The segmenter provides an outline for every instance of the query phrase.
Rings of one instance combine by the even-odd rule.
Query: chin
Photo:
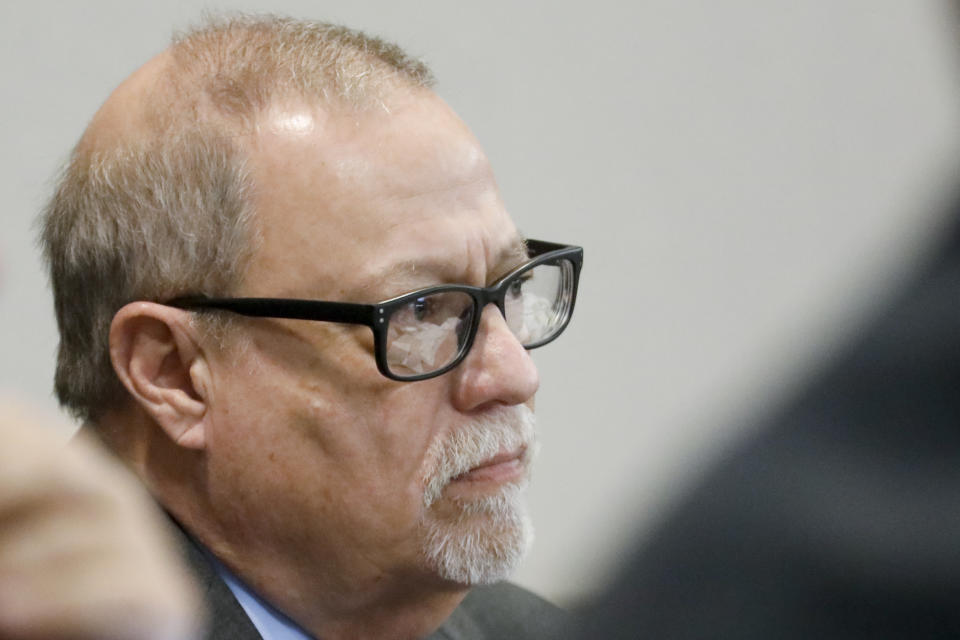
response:
[[[444,580],[466,586],[488,584],[500,581],[510,576],[520,564],[532,545],[534,537],[533,526],[526,507],[523,486],[509,485],[496,495],[456,501],[455,517],[429,519],[422,525],[424,557],[430,571]]]

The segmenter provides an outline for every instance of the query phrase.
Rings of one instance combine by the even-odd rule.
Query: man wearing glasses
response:
[[[215,21],[182,37],[124,82],[99,110],[75,150],[43,218],[43,244],[50,267],[61,339],[56,380],[57,396],[136,472],[190,539],[189,550],[213,607],[213,638],[552,638],[562,633],[563,615],[536,596],[501,582],[521,560],[533,537],[521,495],[535,451],[532,406],[539,378],[527,350],[550,342],[564,330],[573,310],[582,255],[580,248],[522,239],[506,212],[483,152],[464,124],[430,89],[429,71],[394,46],[341,27],[276,18],[241,17]]]

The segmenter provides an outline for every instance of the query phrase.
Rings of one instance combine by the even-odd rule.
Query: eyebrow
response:
[[[510,243],[502,248],[494,261],[493,278],[488,279],[489,283],[495,281],[513,269],[528,261],[530,258],[529,250],[526,239],[520,235],[516,235]]]
[[[397,290],[391,295],[398,295],[435,284],[446,284],[437,280],[440,275],[454,272],[459,265],[453,265],[449,262],[408,260],[392,266],[389,272],[384,274],[377,282],[369,284],[365,289],[386,287],[388,289],[402,289],[406,287],[403,291]],[[487,284],[494,282],[530,259],[526,239],[517,234],[509,243],[503,246],[493,259],[492,266],[488,273]],[[422,282],[417,282],[417,277],[422,274],[426,276]]]

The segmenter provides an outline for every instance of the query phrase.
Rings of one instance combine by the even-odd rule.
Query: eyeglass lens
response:
[[[386,352],[388,367],[395,376],[412,376],[426,374],[442,369],[458,357],[467,342],[476,311],[472,295],[459,291],[443,291],[413,299],[393,312],[388,321]],[[555,263],[540,264],[519,274],[506,284],[504,307],[506,324],[524,347],[531,347],[551,338],[562,329],[570,313],[573,285],[573,267],[569,260],[560,259]]]

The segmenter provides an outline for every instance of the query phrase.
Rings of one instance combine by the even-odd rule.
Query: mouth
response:
[[[525,445],[511,452],[502,452],[470,469],[466,472],[452,478],[451,484],[462,483],[490,483],[501,484],[518,480],[526,473],[527,464],[526,459],[527,448]]]

